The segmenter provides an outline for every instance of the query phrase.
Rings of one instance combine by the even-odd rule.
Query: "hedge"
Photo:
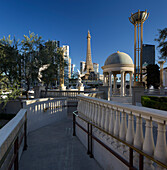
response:
[[[163,97],[149,96],[142,96],[141,99],[142,106],[156,109],[163,110],[167,111],[167,97]]]

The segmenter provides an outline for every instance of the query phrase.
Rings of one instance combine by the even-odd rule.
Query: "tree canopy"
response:
[[[2,93],[8,89],[10,92],[14,92],[13,94],[13,98],[17,97],[16,96],[16,91],[22,87],[24,87],[27,93],[27,99],[28,97],[28,92],[31,86],[38,85],[39,81],[38,77],[40,68],[47,65],[47,69],[42,70],[42,80],[48,88],[48,85],[53,83],[57,80],[61,78],[63,73],[62,70],[64,69],[65,63],[63,57],[63,52],[62,48],[57,48],[57,40],[50,40],[45,42],[42,39],[42,37],[30,31],[28,35],[24,35],[20,43],[14,36],[13,40],[10,35],[7,37],[3,37],[0,41],[0,88],[1,92],[0,97],[2,97]],[[9,97],[11,99],[11,95],[8,95]]]
[[[150,64],[147,66],[147,88],[149,89],[151,85],[156,89],[160,86],[160,74],[159,67],[156,63],[156,65]]]
[[[159,35],[157,36],[159,37],[154,40],[157,41],[159,43],[158,48],[161,56],[158,58],[163,59],[165,59],[166,61],[167,57],[167,28],[161,29],[163,30],[159,29],[158,31]]]

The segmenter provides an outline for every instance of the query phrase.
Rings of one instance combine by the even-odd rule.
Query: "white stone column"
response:
[[[128,73],[130,74],[130,78],[129,89],[129,96],[132,96],[132,85],[133,73],[132,72]]]
[[[106,86],[106,80],[107,82],[106,77],[106,73],[103,73],[104,78],[103,79],[103,86]]]
[[[151,117],[150,120],[146,119],[146,125],[145,125],[146,127],[145,132],[145,136],[143,146],[143,151],[150,155],[151,156],[153,156],[154,150],[154,143],[153,136],[153,132],[152,127],[153,129]],[[144,164],[144,169],[153,169],[153,167],[152,163],[153,163],[150,159],[146,158],[145,157]]]
[[[112,95],[112,72],[109,72],[109,101]]]
[[[124,95],[126,95],[126,73],[124,73]]]
[[[133,144],[134,136],[134,117],[131,113],[129,114],[128,115],[128,126],[126,136],[126,140],[129,144]]]
[[[164,165],[167,161],[167,154],[166,139],[166,127],[165,123],[158,123],[158,134],[157,138],[156,147],[154,153],[154,157],[158,160],[164,163]]]
[[[116,94],[116,78],[117,78],[115,73],[114,76],[114,94]]]
[[[121,96],[124,96],[125,91],[124,86],[125,85],[124,78],[125,71],[121,71]]]

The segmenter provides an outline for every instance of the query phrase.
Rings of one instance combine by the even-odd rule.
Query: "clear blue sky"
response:
[[[24,34],[28,34],[29,30],[37,34],[42,36],[44,40],[50,39],[53,40],[60,40],[61,45],[66,44],[70,46],[70,55],[72,59],[72,63],[76,64],[79,68],[79,62],[86,59],[86,45],[87,41],[86,38],[88,29],[89,29],[92,37],[91,41],[92,51],[92,58],[93,62],[99,63],[101,68],[104,63],[106,58],[111,54],[117,51],[127,52],[133,59],[133,51],[134,29],[128,18],[131,14],[137,12],[138,9],[143,10],[147,9],[150,14],[148,19],[144,24],[144,44],[157,44],[154,40],[158,32],[157,29],[162,29],[167,27],[167,0],[1,0],[0,11],[1,21],[0,32],[1,38],[10,34],[21,40]],[[156,57],[158,56],[158,52],[156,50]]]

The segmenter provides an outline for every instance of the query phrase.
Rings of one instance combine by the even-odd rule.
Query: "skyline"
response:
[[[46,1],[42,0],[38,0],[34,1],[30,0],[26,0],[22,1],[18,0],[13,1],[11,0],[2,2],[0,9],[1,19],[1,38],[10,34],[18,39],[22,39],[24,34],[26,34],[30,31],[43,37],[44,40],[59,40],[61,45],[70,45],[70,55],[73,64],[77,65],[76,69],[79,69],[79,61],[86,61],[87,35],[88,30],[90,30],[91,37],[91,41],[92,63],[99,63],[100,72],[102,73],[101,67],[109,55],[118,51],[124,52],[130,55],[133,60],[134,46],[134,29],[128,18],[133,13],[137,12],[139,8],[142,12],[146,9],[150,14],[144,25],[144,35],[143,44],[154,44],[157,48],[157,42],[153,41],[158,33],[158,29],[162,29],[166,27],[167,23],[166,19],[167,13],[166,9],[167,1],[163,0],[158,1],[147,1],[141,0],[140,3],[137,1],[128,1],[128,3],[124,1],[113,1],[107,0],[103,1],[95,0],[90,1],[86,0],[59,0],[55,1],[51,0]],[[159,54],[156,48],[156,61]]]

